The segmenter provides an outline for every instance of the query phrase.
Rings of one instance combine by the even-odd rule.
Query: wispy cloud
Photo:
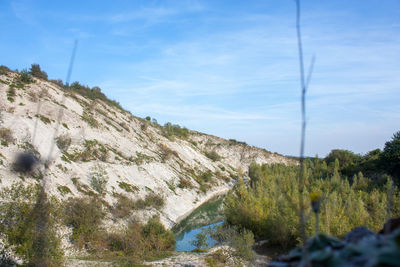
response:
[[[79,3],[72,1],[71,9],[54,8],[58,5],[41,6],[32,0],[14,0],[12,4],[13,17],[38,29],[46,29],[40,34],[32,34],[37,42],[35,48],[17,49],[35,55],[35,60],[46,54],[51,65],[65,71],[59,62],[54,62],[63,51],[70,51],[71,40],[76,37],[81,39],[74,78],[90,85],[99,85],[107,95],[119,101],[135,114],[155,116],[162,122],[169,121],[226,137],[232,137],[287,154],[297,154],[299,122],[299,95],[298,62],[293,5],[277,1],[256,1],[243,4],[230,2],[229,5],[219,1],[146,1],[124,2],[124,9],[117,3],[101,2],[94,11],[91,5],[78,10]],[[345,0],[321,4],[315,3],[303,12],[303,38],[306,63],[315,52],[317,59],[308,94],[309,146],[311,155],[342,143],[364,152],[371,147],[366,145],[362,149],[362,138],[380,140],[400,122],[400,86],[399,66],[400,56],[400,36],[394,13],[384,17],[376,16],[378,10],[367,12]],[[11,40],[11,49],[22,41]],[[375,7],[375,1],[366,1],[365,5]],[[27,60],[27,53],[17,55]]]
[[[36,14],[33,7],[35,3],[31,0],[12,0],[11,3],[11,7],[14,13],[15,17],[16,17],[20,20],[30,25],[38,25],[38,20],[37,22]]]

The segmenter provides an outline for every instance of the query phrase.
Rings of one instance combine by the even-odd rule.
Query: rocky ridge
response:
[[[225,192],[233,186],[238,177],[244,175],[251,161],[259,163],[294,163],[292,159],[232,140],[228,140],[194,131],[187,131],[187,135],[183,137],[166,134],[165,127],[141,118],[136,117],[116,105],[97,99],[89,99],[76,92],[63,88],[54,83],[32,77],[32,83],[24,83],[18,80],[18,73],[8,72],[0,75],[0,128],[2,139],[0,150],[0,187],[4,188],[16,182],[29,183],[41,182],[49,194],[61,200],[84,195],[97,194],[93,184],[93,177],[105,180],[103,198],[111,205],[116,202],[115,195],[122,194],[138,200],[152,193],[162,196],[166,204],[161,208],[150,207],[134,211],[131,215],[144,221],[155,214],[159,214],[162,222],[169,229],[194,209],[215,195]],[[40,162],[30,174],[13,171],[13,164],[17,155],[24,150],[33,151]],[[114,226],[119,224],[110,218],[109,225]]]

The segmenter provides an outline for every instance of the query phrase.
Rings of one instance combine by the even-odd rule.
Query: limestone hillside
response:
[[[102,195],[110,206],[114,205],[122,195],[135,200],[161,196],[165,205],[144,206],[140,209],[136,209],[129,215],[144,220],[155,214],[159,214],[162,222],[170,228],[191,211],[211,197],[232,187],[239,176],[245,175],[252,160],[258,163],[292,163],[292,159],[238,142],[184,129],[173,125],[166,127],[141,118],[136,117],[119,107],[116,102],[85,98],[76,91],[65,89],[55,83],[31,77],[32,82],[22,82],[20,74],[8,71],[0,74],[0,172],[1,188],[5,187],[17,182],[28,183],[41,183],[47,192],[61,200],[86,195]],[[20,172],[13,169],[16,156],[23,151],[32,151],[39,160],[31,172]]]

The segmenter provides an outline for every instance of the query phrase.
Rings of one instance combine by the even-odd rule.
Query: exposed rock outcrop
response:
[[[117,201],[116,196],[122,194],[133,199],[143,199],[152,192],[162,197],[166,203],[162,208],[148,207],[142,210],[136,210],[131,215],[144,221],[155,214],[159,214],[164,225],[170,228],[192,210],[211,197],[231,188],[238,177],[243,175],[252,161],[259,163],[293,163],[292,159],[232,140],[231,141],[189,130],[185,136],[174,135],[158,124],[136,117],[109,101],[86,98],[75,91],[59,87],[57,84],[34,78],[32,83],[20,83],[17,73],[9,72],[0,76],[0,129],[7,129],[8,139],[2,141],[0,159],[0,187],[6,187],[16,182],[29,183],[41,182],[45,187],[46,192],[60,200],[90,194],[99,194],[98,189],[93,183],[93,179],[104,179],[104,200],[111,205]],[[38,159],[33,171],[29,170],[34,164],[29,164],[29,169],[19,172],[12,168],[16,157],[21,151],[28,151]],[[110,221],[110,227],[119,225],[114,221]]]

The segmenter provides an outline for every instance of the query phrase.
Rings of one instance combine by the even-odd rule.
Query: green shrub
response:
[[[165,201],[163,197],[153,192],[152,192],[147,195],[146,196],[144,200],[142,199],[137,200],[135,204],[136,209],[144,209],[148,207],[152,207],[157,209],[161,209],[165,204]]]
[[[208,171],[201,173],[202,174],[198,177],[202,180],[201,181],[206,183],[211,182],[213,174],[209,169]]]
[[[93,128],[98,128],[99,126],[99,124],[97,120],[95,119],[94,118],[92,114],[86,111],[84,111],[82,116],[81,117],[82,120],[88,123],[88,125],[92,127]]]
[[[57,189],[61,194],[63,196],[67,195],[68,194],[72,194],[72,192],[68,186],[58,186]]]
[[[69,135],[65,134],[66,135],[62,135],[56,138],[56,144],[58,148],[62,151],[64,151],[68,150],[68,149],[71,144],[71,137]]]
[[[229,139],[229,145],[240,145],[247,146],[247,143],[242,141],[238,141],[234,139]]]
[[[189,135],[189,131],[187,128],[179,126],[180,125],[174,125],[169,122],[167,123],[166,123],[162,129],[162,134],[169,139],[173,140],[175,136],[176,137],[184,139],[187,139]]]
[[[142,226],[141,224],[130,221],[126,228],[122,229],[122,231],[110,233],[108,234],[106,239],[108,244],[108,249],[111,251],[121,252],[121,254],[130,255],[137,255],[142,258],[146,252],[144,243],[145,242],[142,231]]]
[[[18,81],[20,82],[29,84],[29,83],[33,82],[33,81],[29,73],[26,69],[23,69],[19,74]]]
[[[109,155],[107,147],[96,140],[92,140],[85,140],[84,144],[84,150],[80,151],[75,150],[74,153],[70,154],[65,151],[63,151],[63,153],[68,160],[73,161],[82,161],[86,162],[94,160],[99,160],[105,162],[107,162]]]
[[[152,255],[157,255],[164,251],[173,251],[175,247],[175,238],[173,232],[165,229],[165,228],[161,223],[159,217],[153,217],[144,225],[131,221],[126,228],[119,232],[111,233],[107,235],[108,248],[112,251],[121,252],[122,255],[137,256],[140,258],[151,258]]]
[[[107,173],[105,169],[100,165],[96,165],[92,170],[90,174],[90,184],[93,189],[101,195],[105,194],[106,192],[106,188],[108,180]]]
[[[300,238],[298,213],[299,201],[299,189],[297,180],[299,171],[299,166],[288,166],[280,164],[266,165],[251,164],[249,174],[252,182],[251,186],[246,186],[241,179],[234,190],[229,193],[225,200],[225,213],[228,223],[249,229],[260,239],[268,239],[270,244],[279,246],[285,249],[295,246]],[[320,231],[334,236],[341,237],[355,227],[364,225],[375,231],[379,230],[386,217],[387,203],[387,192],[391,185],[390,178],[383,187],[374,186],[371,180],[365,177],[361,173],[353,179],[352,185],[347,178],[340,175],[339,170],[339,163],[335,164],[332,174],[327,169],[323,171],[319,165],[315,165],[311,160],[307,160],[305,169],[306,185],[302,195],[303,199],[308,200],[310,192],[321,192],[322,198],[319,226]],[[308,235],[312,235],[314,231],[314,225],[312,220],[307,220],[305,227]],[[393,196],[393,202],[400,202],[400,193],[396,187]],[[400,216],[400,210],[393,205],[392,216]],[[305,213],[311,212],[311,204],[307,201]]]
[[[7,128],[0,128],[0,138],[3,143],[3,141],[8,144],[9,143],[13,143],[14,141],[14,139],[13,134],[11,129]]]
[[[161,154],[161,158],[162,162],[165,162],[173,156],[178,157],[178,153],[170,148],[164,144],[163,144],[159,146],[160,148]]]
[[[31,67],[29,73],[32,76],[40,79],[47,80],[48,78],[48,76],[46,72],[42,71],[39,64],[31,64]]]
[[[212,253],[208,255],[207,255],[205,259],[208,265],[208,266],[212,267],[223,266],[227,266],[229,257],[230,257],[228,253],[223,249],[218,249]]]
[[[137,186],[123,182],[118,181],[118,185],[119,187],[127,192],[131,192],[132,193],[137,191],[140,189]]]
[[[221,158],[221,156],[214,150],[210,151],[211,152],[206,151],[204,152],[206,156],[210,159],[215,162],[215,161],[219,161]]]
[[[10,72],[12,71],[7,67],[3,65],[0,65],[0,75],[6,75]]]
[[[189,179],[182,177],[180,177],[178,187],[182,189],[185,188],[189,188],[189,189],[193,188],[193,184],[191,183]]]
[[[6,236],[8,244],[10,244],[15,253],[24,259],[24,263],[30,266],[44,266],[58,266],[62,264],[63,260],[63,252],[60,247],[60,239],[55,235],[56,211],[55,204],[47,199],[46,195],[38,185],[33,185],[25,186],[21,183],[15,183],[9,187],[1,189],[0,196],[2,200],[0,203],[0,232]]]
[[[197,249],[198,250],[203,250],[207,248],[208,248],[207,238],[207,234],[203,232],[201,232],[195,235],[196,239],[192,241],[192,243]]]
[[[385,146],[381,156],[383,163],[384,164],[382,164],[389,173],[394,177],[396,183],[397,182],[400,186],[400,130],[393,135],[393,136],[391,140],[385,143]]]
[[[101,201],[95,198],[83,197],[85,198],[72,198],[67,201],[65,205],[64,214],[63,218],[66,225],[72,227],[72,239],[75,244],[80,247],[84,247],[89,249],[93,249],[94,245],[90,243],[97,243],[101,238],[101,233],[100,226],[101,222],[105,215]]]
[[[239,233],[235,235],[231,238],[230,242],[230,246],[234,248],[234,252],[235,256],[245,260],[248,261],[253,261],[255,257],[255,255],[252,249],[252,247],[254,243],[254,236],[252,232],[246,229],[244,229],[237,232]]]
[[[39,118],[43,123],[47,124],[51,123],[51,121],[48,117],[38,114],[36,114],[35,117]]]
[[[16,96],[16,91],[13,85],[10,85],[8,90],[7,91],[7,98],[10,102],[14,102],[15,101],[14,97]]]
[[[125,218],[130,215],[131,211],[135,210],[136,208],[136,202],[130,198],[122,194],[114,193],[114,195],[117,199],[117,201],[111,210],[114,216],[118,218]]]
[[[125,122],[122,122],[118,123],[122,128],[129,132],[130,132],[130,130],[128,126]]]
[[[151,219],[144,225],[143,230],[143,236],[146,241],[145,245],[148,250],[155,250],[160,251],[167,250],[171,250],[175,249],[175,237],[172,231],[168,230],[162,225],[158,216],[156,216]]]
[[[225,250],[224,254],[234,258],[244,260],[248,262],[252,262],[255,258],[255,254],[252,249],[254,242],[254,236],[252,232],[246,229],[234,226],[223,225],[219,225],[212,228],[207,228],[206,232],[221,245],[229,245],[232,249]]]

